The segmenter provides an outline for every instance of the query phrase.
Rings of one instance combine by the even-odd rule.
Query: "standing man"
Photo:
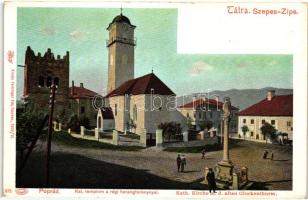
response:
[[[181,162],[181,172],[184,172],[184,167],[186,164],[186,159],[184,155],[182,155]]]
[[[179,173],[180,172],[181,160],[180,154],[179,153],[176,160],[177,165],[177,169]]]
[[[212,169],[213,168],[209,168],[209,172],[207,174],[206,178],[208,182],[209,191],[211,194],[212,189],[215,194],[216,184],[215,179],[215,175]]]

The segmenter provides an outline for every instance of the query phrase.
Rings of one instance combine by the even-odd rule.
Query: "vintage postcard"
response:
[[[286,3],[168,2],[50,2],[31,2],[9,1],[4,3],[4,13],[3,122],[3,181],[2,188],[4,196],[48,197],[96,197],[140,199],[149,198],[162,199],[247,198],[277,199],[285,198],[307,199],[307,4],[298,2]]]

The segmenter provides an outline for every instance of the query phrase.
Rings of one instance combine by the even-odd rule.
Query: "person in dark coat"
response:
[[[181,172],[184,172],[184,168],[186,164],[186,159],[184,155],[182,155],[181,162]]]
[[[263,159],[267,159],[268,151],[265,150],[263,154]]]
[[[212,190],[215,194],[216,185],[215,176],[215,175],[212,169],[213,168],[209,168],[209,172],[207,174],[206,178],[208,182],[209,192],[211,193]]]
[[[180,155],[178,155],[176,160],[177,166],[178,173],[180,170],[181,163],[181,159]]]
[[[205,148],[204,148],[201,153],[202,153],[202,155],[201,159],[205,159],[205,155],[206,151]]]
[[[274,153],[272,151],[271,156],[271,160],[274,160]]]

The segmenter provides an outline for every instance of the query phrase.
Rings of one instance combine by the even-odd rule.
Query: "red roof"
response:
[[[69,88],[69,97],[72,98],[89,98],[93,97],[98,94],[97,93],[88,89],[87,89],[83,87],[78,87],[74,86],[74,94],[72,94],[72,87]]]
[[[107,108],[101,108],[101,112],[102,112],[103,119],[114,119],[114,116],[111,108],[109,107]]]
[[[121,96],[127,94],[133,95],[144,94],[151,94],[151,90],[153,89],[153,94],[166,95],[175,95],[175,93],[164,84],[154,73],[151,73],[135,79],[133,79],[129,80],[120,85],[119,87],[110,92],[107,96],[108,97],[117,96]]]
[[[266,98],[263,100],[247,108],[240,112],[239,113],[238,115],[243,116],[293,116],[293,95],[283,95],[279,96],[274,96],[270,101]]]
[[[217,108],[217,101],[213,99],[200,99],[202,98],[198,99],[194,101],[188,103],[178,107],[179,108],[192,108],[205,107],[209,106],[212,107]],[[222,109],[223,103],[218,101],[218,108],[221,109]],[[239,109],[233,106],[232,107],[233,110],[237,110]]]

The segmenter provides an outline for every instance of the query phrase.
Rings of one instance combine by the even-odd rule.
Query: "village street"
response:
[[[82,148],[56,143],[52,143],[51,182],[53,187],[79,188],[114,188],[171,189],[206,189],[202,183],[204,176],[204,167],[215,167],[216,163],[222,159],[222,151],[215,151],[206,153],[206,159],[201,159],[201,153],[185,153],[187,161],[187,165],[184,173],[178,173],[175,160],[178,154],[177,152],[168,152],[157,149],[153,147],[135,151],[121,151],[105,149],[91,148]],[[288,146],[283,146],[257,143],[245,141],[239,141],[230,149],[230,157],[233,163],[238,167],[248,166],[248,174],[249,180],[254,182],[253,189],[274,190],[288,190],[292,189],[292,148]],[[43,148],[37,148],[24,170],[20,185],[22,186],[42,184],[44,175]],[[274,153],[275,157],[273,161],[269,159],[261,159],[264,149]]]

